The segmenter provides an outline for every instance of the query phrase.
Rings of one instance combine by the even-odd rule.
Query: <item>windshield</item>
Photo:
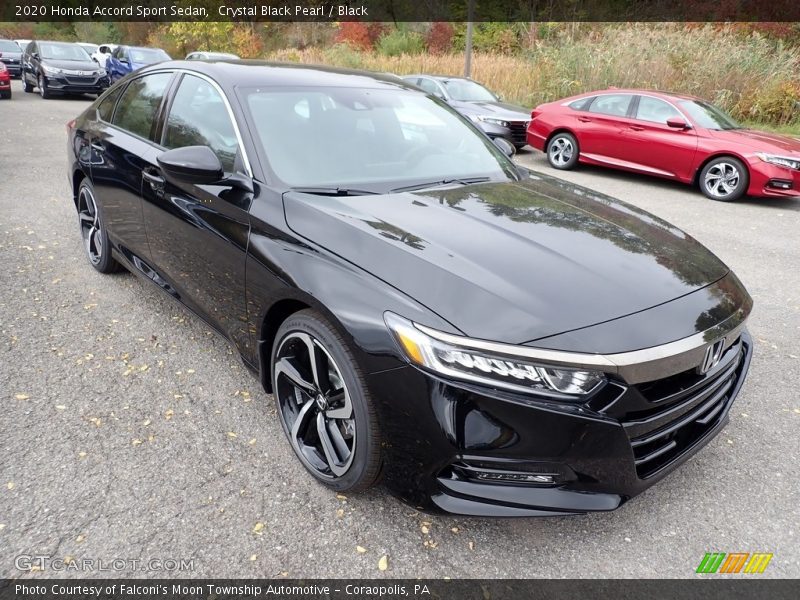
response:
[[[18,46],[16,42],[8,40],[0,40],[0,52],[7,52],[20,53],[21,51],[20,47]]]
[[[132,62],[139,63],[150,64],[170,60],[170,57],[162,49],[136,48],[130,48],[130,55]]]
[[[681,108],[685,110],[693,121],[699,126],[707,129],[718,130],[722,130],[741,129],[741,126],[734,120],[720,109],[704,101],[692,100],[684,100],[679,103]]]
[[[451,79],[449,80],[443,80],[442,82],[447,91],[448,95],[454,100],[468,102],[492,102],[497,101],[496,96],[486,88],[473,81],[462,79]]]
[[[64,43],[39,43],[40,58],[45,59],[72,61],[91,61],[90,57],[85,50],[76,44]]]
[[[93,44],[89,44],[83,43],[79,45],[90,54],[95,53],[98,51],[98,46]]]
[[[501,181],[517,178],[512,164],[490,141],[467,124],[458,114],[422,93],[397,89],[373,89],[317,87],[313,88],[272,88],[239,90],[245,97],[250,119],[267,161],[277,177],[291,187],[334,187],[357,188],[384,193],[394,188],[427,182],[478,177]]]

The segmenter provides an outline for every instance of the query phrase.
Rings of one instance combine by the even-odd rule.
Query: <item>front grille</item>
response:
[[[93,76],[70,76],[65,77],[66,81],[71,84],[83,85],[84,84],[92,85],[96,83],[97,79]]]
[[[526,142],[526,132],[528,121],[509,121],[509,127],[514,143],[525,144]]]
[[[721,422],[726,416],[733,399],[732,393],[745,369],[745,354],[747,350],[741,338],[729,347],[716,367],[703,376],[692,370],[661,380],[638,385],[637,390],[647,402],[648,408],[627,415],[622,424],[630,440],[637,474],[642,480],[650,477],[678,459]]]

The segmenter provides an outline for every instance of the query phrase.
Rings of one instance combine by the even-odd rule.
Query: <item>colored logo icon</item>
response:
[[[755,574],[759,574],[763,573],[773,557],[773,553],[706,553],[696,570],[697,573],[711,574],[715,573],[724,574],[742,573]]]

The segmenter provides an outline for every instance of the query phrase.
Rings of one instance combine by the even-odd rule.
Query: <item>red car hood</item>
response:
[[[800,139],[789,136],[748,129],[741,129],[739,130],[730,130],[710,131],[711,135],[716,138],[722,140],[746,145],[756,150],[760,151],[800,156]]]

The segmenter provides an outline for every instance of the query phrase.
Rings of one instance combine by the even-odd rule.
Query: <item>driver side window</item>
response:
[[[238,140],[225,103],[218,91],[209,83],[203,79],[190,75],[185,75],[182,80],[172,103],[164,132],[162,145],[169,149],[190,146],[208,146],[218,157],[225,171],[230,172],[234,171],[238,145]]]

